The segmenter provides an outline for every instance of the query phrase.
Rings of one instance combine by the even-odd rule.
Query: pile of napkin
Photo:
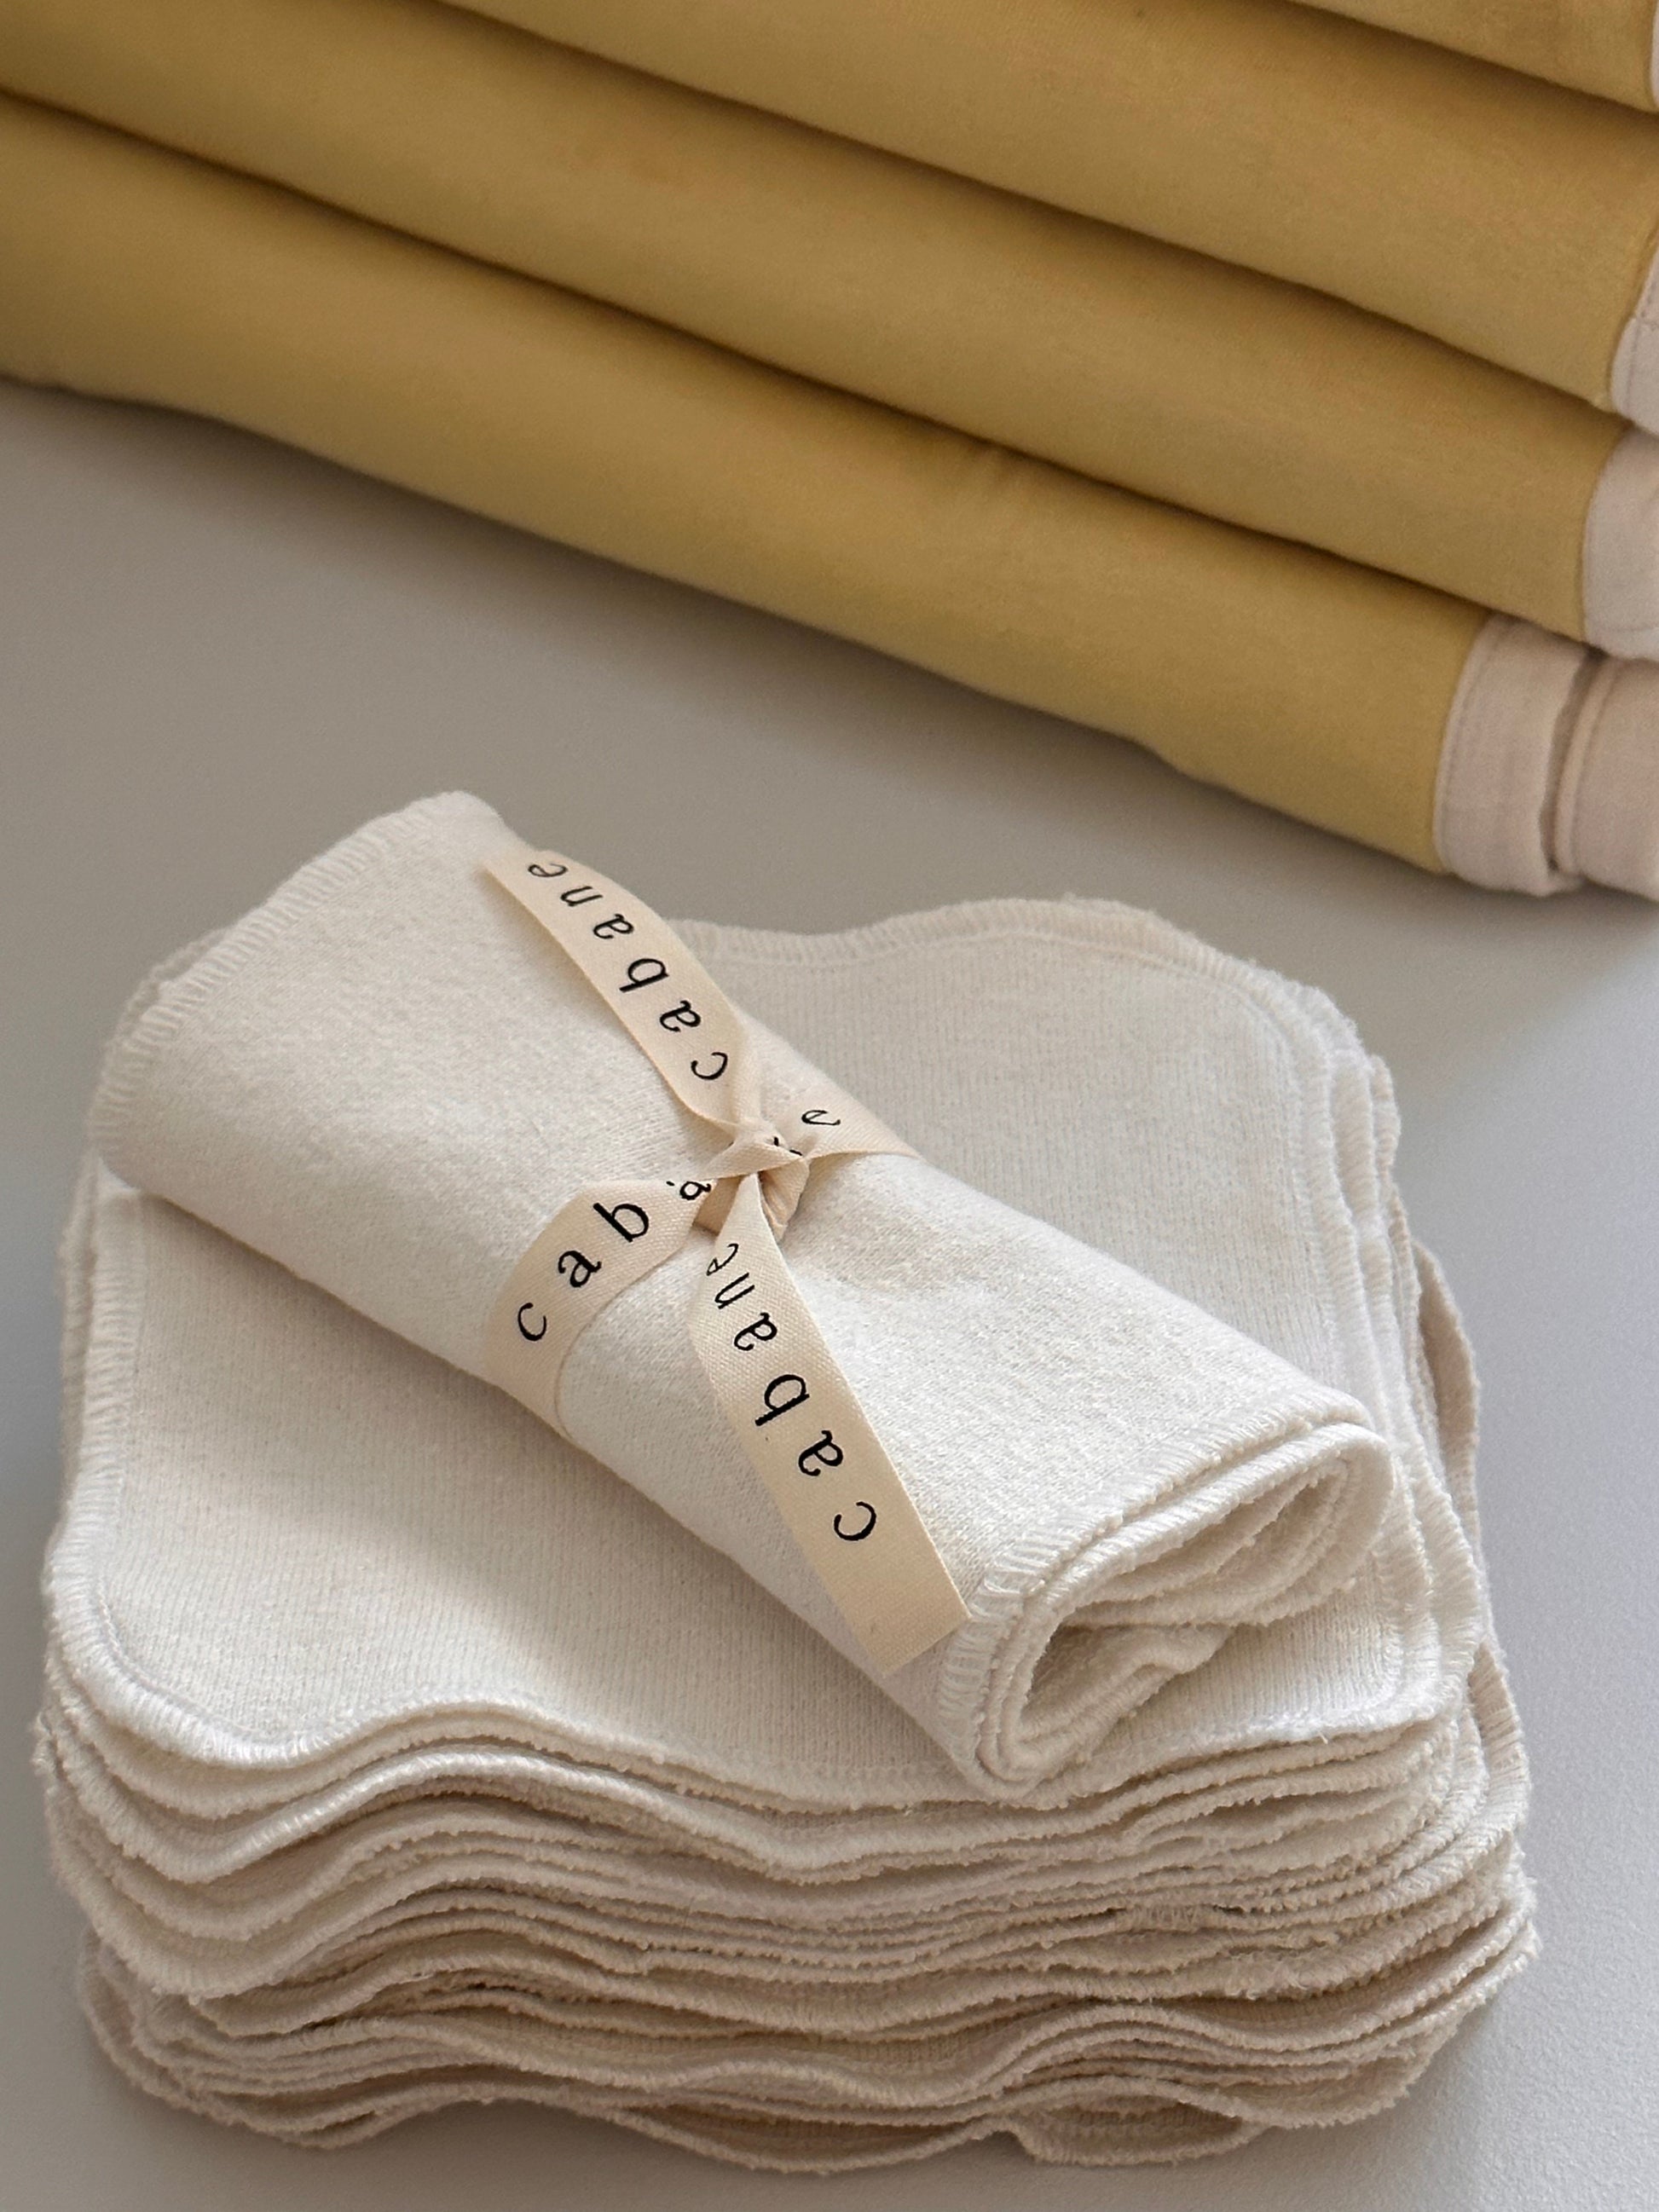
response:
[[[917,1149],[817,1167],[782,1245],[796,1279],[910,1487],[971,1616],[938,1649],[884,1677],[844,1635],[686,1360],[684,1284],[670,1264],[622,1295],[577,1344],[558,1435],[470,1371],[491,1273],[591,1172],[661,1157],[682,1110],[564,957],[483,872],[507,833],[479,801],[452,796],[369,825],[143,988],[112,1046],[65,1256],[67,1499],[48,1571],[50,1640],[39,1753],[58,1868],[90,1923],[82,1993],[98,2038],[135,2081],[185,2107],[308,2143],[344,2142],[448,2101],[539,2100],[750,2165],[821,2170],[912,2157],[999,2131],[1051,2161],[1176,2159],[1387,2105],[1531,1951],[1530,1896],[1516,1850],[1525,1765],[1488,1613],[1473,1497],[1474,1383],[1453,1307],[1400,1210],[1388,1079],[1328,1002],[1122,907],[995,902],[818,939],[684,926],[783,1083],[807,1049]]]
[[[1182,769],[1429,866],[1534,893],[1587,878],[1659,896],[1659,120],[1585,92],[1632,45],[1558,33],[1559,84],[1493,64],[1544,66],[1528,11],[1412,3],[1333,13],[1272,0],[817,1],[781,10],[760,0],[8,0],[0,12],[0,368],[36,380],[213,413],[507,520],[859,638],[995,692],[1136,738]]]

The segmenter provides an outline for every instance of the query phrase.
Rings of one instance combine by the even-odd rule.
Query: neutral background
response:
[[[1629,2212],[1659,2202],[1659,910],[1595,891],[1535,904],[1437,880],[1188,783],[1118,743],[981,698],[856,648],[468,519],[213,427],[0,386],[0,990],[3,990],[3,1501],[0,2212],[611,2212],[611,2208],[830,2212]],[[455,785],[479,791],[526,836],[580,853],[670,913],[813,930],[988,895],[1082,893],[1126,898],[1330,992],[1395,1068],[1406,1123],[1401,1174],[1415,1227],[1450,1269],[1485,1373],[1483,1499],[1492,1583],[1535,1766],[1530,1857],[1542,1892],[1543,1959],[1391,2113],[1355,2129],[1261,2142],[1219,2164],[1119,2175],[1043,2169],[995,2143],[913,2166],[822,2182],[737,2173],[598,2125],[510,2107],[441,2115],[353,2151],[310,2154],[183,2117],[129,2092],[95,2053],[71,2000],[75,1915],[52,1887],[27,1757],[40,1635],[35,1582],[58,1488],[52,1256],[99,1047],[128,988],[156,957],[245,909],[301,860],[371,814]]]

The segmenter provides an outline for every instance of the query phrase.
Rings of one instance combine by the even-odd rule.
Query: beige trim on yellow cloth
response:
[[[1312,0],[1312,5],[1643,109],[1654,107],[1655,0]]]
[[[1481,736],[1460,787],[1510,763],[1472,655],[1495,619],[1465,602],[1304,549],[1152,502],[771,368],[572,293],[509,274],[54,111],[0,95],[0,369],[42,383],[192,410],[237,423],[483,514],[880,647],[987,690],[1133,738],[1185,771],[1434,869],[1443,740],[1454,711]],[[1514,700],[1516,743],[1531,750],[1555,739],[1528,693]],[[1600,657],[1557,640],[1553,647],[1591,669]]]
[[[1574,399],[1334,300],[630,70],[425,0],[3,0],[0,76],[11,88],[273,181],[416,235],[601,298],[751,356],[1157,498],[1320,547],[1631,655],[1659,651],[1659,442]]]
[[[1610,404],[1613,359],[1651,266],[1659,228],[1659,120],[1284,0],[473,0],[479,10],[631,64],[1344,298],[1602,406]],[[1647,427],[1659,428],[1659,386],[1644,385],[1632,397]]]

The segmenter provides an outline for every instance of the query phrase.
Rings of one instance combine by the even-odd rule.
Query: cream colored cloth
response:
[[[585,293],[759,359],[1149,496],[1337,553],[1630,656],[1659,653],[1659,443],[1588,405],[1334,300],[678,87],[424,0],[8,0],[0,9],[0,82],[489,262]]]
[[[489,0],[478,11],[641,69],[1334,295],[1652,427],[1659,422],[1659,360],[1621,376],[1614,360],[1637,316],[1659,230],[1659,123],[1626,109],[1284,0],[1030,0],[1015,9],[997,0]]]
[[[1437,850],[1456,872],[1487,887],[1542,895],[1575,887],[1586,878],[1659,896],[1659,673],[1650,664],[1602,659],[1530,625],[1493,616],[1475,643],[1450,712],[1438,769],[1435,830]]]
[[[986,1803],[894,1706],[744,1576],[512,1405],[165,1205],[94,1179],[67,1249],[70,1492],[48,1581],[53,1644],[43,1757],[58,1862],[99,1933],[85,1993],[99,2034],[135,2080],[176,2102],[303,2141],[346,2141],[437,2103],[509,2094],[556,2103],[751,2164],[817,2168],[908,2157],[1003,2130],[1039,2157],[1091,2163],[1195,2154],[1272,2126],[1351,2118],[1389,2100],[1528,1951],[1527,1892],[1513,1850],[1525,1777],[1469,1541],[1473,1394],[1455,1317],[1413,1253],[1389,1176],[1395,1126],[1384,1078],[1328,1004],[1122,908],[1007,902],[816,940],[694,927],[693,946],[732,995],[797,1035],[950,1170],[1115,1251],[1369,1407],[1413,1477],[1360,1579],[1297,1620],[1238,1634],[1115,1730],[1109,1772],[1071,1802]],[[1029,1048],[993,1073],[981,1051],[987,1010],[1011,1009]]]
[[[790,1273],[969,1611],[965,1625],[880,1680],[979,1788],[1007,1795],[1051,1780],[1080,1790],[1116,1723],[1167,1680],[1207,1659],[1231,1627],[1304,1611],[1352,1578],[1387,1509],[1395,1473],[1361,1408],[1136,1273],[914,1158],[876,1153],[816,1166],[782,1243]],[[684,1107],[577,967],[486,871],[518,842],[483,802],[457,794],[372,823],[296,875],[185,970],[140,997],[109,1057],[92,1121],[101,1157],[125,1181],[184,1207],[466,1372],[494,1376],[488,1325],[514,1267],[562,1208],[592,1184],[694,1176],[722,1144]],[[561,1427],[862,1663],[870,1663],[734,1436],[688,1334],[687,1313],[717,1243],[697,1229],[676,1255],[607,1304],[572,1347],[560,1382]],[[765,1116],[813,1089],[813,1068],[770,1036],[757,1036]],[[1016,1018],[986,1030],[995,1061],[1023,1049]]]

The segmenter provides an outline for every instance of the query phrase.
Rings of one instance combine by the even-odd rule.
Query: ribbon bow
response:
[[[914,1152],[875,1115],[827,1080],[769,1115],[763,1109],[758,1059],[744,1019],[664,921],[611,881],[559,854],[517,846],[490,864],[489,872],[549,933],[590,982],[684,1106],[726,1139],[709,1158],[652,1179],[589,1185],[562,1206],[514,1268],[494,1307],[486,1339],[490,1377],[561,1431],[559,1379],[576,1339],[612,1299],[682,1250],[696,1231],[710,1232],[714,1243],[689,1316],[692,1341],[722,1411],[793,1535],[871,1662],[884,1674],[906,1663],[961,1625],[968,1612],[915,1506],[796,1287],[780,1245],[821,1160],[854,1154]]]

